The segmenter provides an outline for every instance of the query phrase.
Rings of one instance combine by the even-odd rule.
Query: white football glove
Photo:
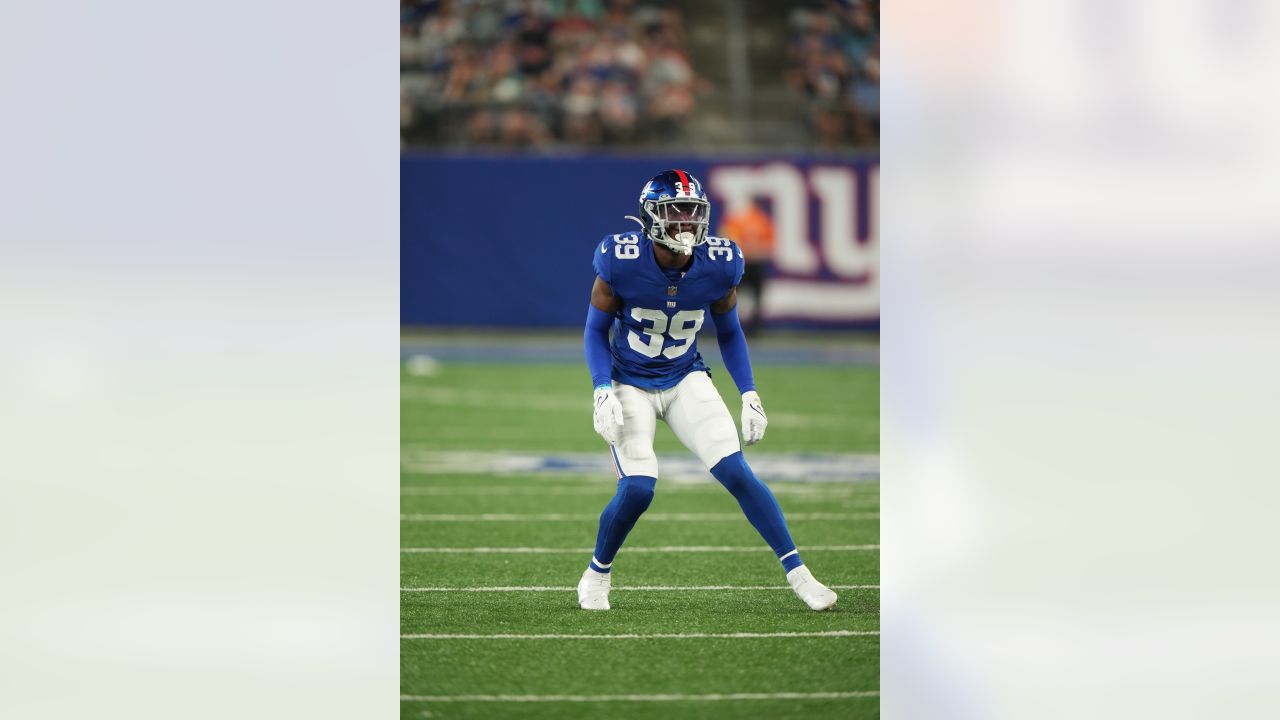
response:
[[[594,429],[611,445],[616,445],[620,442],[624,423],[623,410],[620,402],[614,394],[611,388],[602,387],[596,389],[594,395]]]
[[[743,404],[741,418],[742,437],[745,445],[751,445],[757,443],[763,438],[768,421],[763,409],[759,396],[756,391],[748,391],[742,395]]]

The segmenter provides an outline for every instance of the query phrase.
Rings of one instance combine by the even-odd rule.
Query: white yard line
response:
[[[468,554],[584,554],[593,552],[594,548],[508,547],[418,547],[414,548],[401,548],[401,553]],[[651,547],[628,547],[624,550],[627,554],[646,553],[723,553],[772,551],[766,546],[673,546]],[[805,552],[814,551],[875,551],[880,549],[880,545],[830,545],[826,546],[806,546],[801,549]]]
[[[401,520],[407,522],[566,522],[597,521],[600,513],[555,513],[533,514],[483,513],[479,514],[401,514]],[[741,513],[647,513],[643,516],[646,522],[664,521],[677,522],[729,521],[739,521],[745,519]],[[789,520],[862,520],[879,519],[879,513],[788,513],[785,517]]]
[[[591,495],[607,497],[615,491],[614,483],[598,483],[592,480],[590,485],[541,487],[527,484],[522,486],[503,485],[499,486],[433,486],[429,485],[401,486],[401,495],[414,496],[529,495],[536,496]],[[845,487],[833,487],[829,485],[789,485],[778,483],[771,486],[771,490],[776,494],[821,497],[848,497],[859,494],[866,495],[869,500],[879,500],[877,495]],[[669,487],[660,488],[658,492],[703,492],[717,494],[726,494],[725,488],[715,484],[685,485],[673,484]]]
[[[480,587],[419,587],[401,588],[401,592],[569,592],[577,590],[575,586],[482,586]],[[629,586],[613,587],[612,591],[712,591],[735,590],[755,591],[768,590],[791,590],[788,585],[752,586],[709,585],[707,586]],[[865,585],[827,585],[832,589],[880,589],[879,584],[867,584]]]
[[[401,495],[416,496],[507,495],[559,496],[564,495],[593,495],[607,497],[616,490],[613,484],[594,483],[590,485],[567,487],[508,486],[401,486]]]
[[[854,691],[850,692],[819,692],[803,693],[795,692],[761,693],[700,694],[604,695],[401,695],[401,701],[418,702],[509,702],[514,703],[537,702],[686,702],[784,700],[842,699],[879,697],[879,691]]]
[[[780,632],[694,633],[613,634],[402,634],[400,639],[483,639],[488,640],[595,639],[705,639],[712,638],[735,639],[772,638],[806,638],[872,636],[880,636],[880,631],[861,631],[839,630],[837,631],[791,632]]]

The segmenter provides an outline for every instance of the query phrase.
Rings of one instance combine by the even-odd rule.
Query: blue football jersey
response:
[[[710,236],[706,243],[694,247],[691,264],[683,274],[668,275],[654,257],[652,241],[638,232],[608,235],[595,247],[593,265],[598,276],[608,284],[623,306],[614,319],[611,346],[613,361],[612,378],[619,382],[643,388],[664,389],[675,385],[690,372],[708,369],[697,349],[696,337],[707,318],[710,305],[723,297],[741,281],[745,259],[740,249],[730,240]]]

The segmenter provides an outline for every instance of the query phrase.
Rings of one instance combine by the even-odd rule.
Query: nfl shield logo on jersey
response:
[[[675,296],[677,293],[677,286],[668,286],[667,292],[668,296]]]

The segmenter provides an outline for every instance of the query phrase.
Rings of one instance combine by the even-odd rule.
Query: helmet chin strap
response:
[[[643,222],[640,218],[634,216],[628,215],[623,218],[628,219],[633,221],[640,225],[643,231],[645,226]]]

